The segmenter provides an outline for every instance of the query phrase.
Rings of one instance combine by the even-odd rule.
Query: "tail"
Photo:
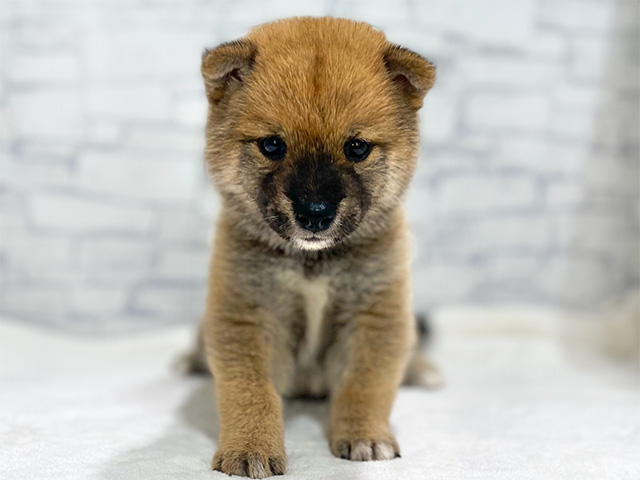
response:
[[[430,314],[426,312],[421,313],[416,313],[416,325],[418,333],[418,342],[419,346],[426,346],[430,344],[432,340],[433,332]]]

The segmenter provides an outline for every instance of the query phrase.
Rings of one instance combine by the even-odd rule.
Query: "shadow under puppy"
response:
[[[389,417],[396,390],[404,378],[415,384],[434,371],[416,349],[416,323],[411,307],[408,232],[402,200],[415,168],[418,146],[417,112],[435,79],[435,67],[418,54],[388,42],[383,33],[364,23],[332,18],[293,18],[254,27],[246,37],[204,52],[202,66],[209,106],[206,134],[206,164],[222,199],[211,266],[206,312],[201,328],[200,351],[190,356],[195,369],[204,357],[215,378],[220,421],[219,448],[213,459],[213,468],[229,474],[261,478],[286,472],[281,396],[330,396],[330,449],[335,456],[353,460],[383,460],[399,456],[399,447],[389,428]]]

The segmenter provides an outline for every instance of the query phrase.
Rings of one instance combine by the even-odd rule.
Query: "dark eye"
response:
[[[272,160],[280,160],[285,157],[286,151],[286,144],[283,139],[277,136],[271,136],[259,140],[258,145],[261,152],[264,156]]]
[[[354,162],[359,162],[365,160],[368,156],[371,150],[371,144],[361,139],[351,139],[346,142],[344,146],[344,153],[347,159]]]

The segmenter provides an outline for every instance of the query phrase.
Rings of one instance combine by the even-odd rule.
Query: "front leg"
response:
[[[408,307],[407,292],[398,284],[378,300],[375,305],[355,318],[349,344],[348,360],[340,382],[333,391],[330,424],[330,447],[333,454],[341,458],[364,461],[392,459],[400,456],[398,445],[389,427],[391,408],[415,339],[412,315]]]
[[[261,478],[284,474],[286,468],[281,400],[269,376],[268,368],[269,362],[267,334],[265,330],[266,318],[249,309],[239,309],[237,305],[218,310],[229,312],[212,320],[205,333],[208,361],[214,375],[220,422],[220,432],[218,450],[213,459],[212,468],[227,474]]]

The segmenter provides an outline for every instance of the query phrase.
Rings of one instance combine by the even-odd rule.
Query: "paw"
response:
[[[230,475],[244,476],[251,478],[264,478],[276,475],[284,475],[286,468],[285,453],[272,455],[261,452],[236,450],[220,450],[217,451],[213,458],[212,465],[212,469]]]
[[[178,373],[182,375],[210,375],[210,370],[203,355],[197,351],[193,351],[182,355],[173,362],[173,369]]]
[[[413,386],[429,389],[436,389],[441,388],[444,384],[444,379],[438,368],[421,352],[415,352],[407,367],[403,383],[404,385]]]
[[[428,369],[417,373],[413,376],[407,378],[406,385],[418,387],[428,389],[441,389],[444,385],[444,378],[440,372],[434,368],[432,369]]]
[[[388,460],[400,457],[399,448],[397,443],[393,437],[391,436],[386,438],[370,439],[336,439],[331,442],[331,451],[336,457],[358,461]]]

